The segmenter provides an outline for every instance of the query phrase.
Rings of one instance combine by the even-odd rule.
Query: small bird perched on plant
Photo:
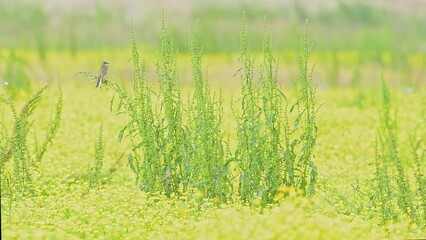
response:
[[[108,65],[109,63],[104,61],[103,63],[102,61],[102,64],[98,78],[98,80],[96,86],[98,88],[100,88],[103,80],[104,80],[104,76],[105,76],[108,70]]]

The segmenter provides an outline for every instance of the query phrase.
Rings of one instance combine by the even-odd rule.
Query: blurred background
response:
[[[294,77],[301,35],[304,30],[305,20],[309,18],[309,33],[315,44],[311,62],[317,64],[315,79],[321,87],[331,87],[363,85],[367,86],[380,80],[381,71],[385,73],[390,82],[412,88],[425,84],[426,46],[426,0],[265,0],[261,1],[189,0],[138,1],[134,0],[107,1],[67,0],[0,0],[0,78],[15,83],[31,75],[43,81],[69,77],[73,72],[86,70],[96,72],[104,59],[111,62],[115,76],[125,78],[130,75],[131,70],[126,62],[130,55],[129,48],[132,21],[138,42],[149,68],[155,68],[155,55],[159,50],[159,34],[163,7],[166,15],[166,21],[180,55],[187,55],[190,30],[197,24],[198,37],[212,72],[213,82],[228,82],[238,68],[234,63],[238,57],[239,45],[239,33],[245,12],[252,52],[260,52],[265,29],[272,38],[272,45],[280,64],[286,66],[285,73],[280,74],[280,80],[285,82]],[[223,69],[232,65],[232,70]],[[182,66],[185,75],[185,62]],[[47,68],[56,70],[48,72]]]

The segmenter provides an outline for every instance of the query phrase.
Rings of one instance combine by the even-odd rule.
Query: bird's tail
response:
[[[98,80],[96,86],[98,88],[100,88],[102,83],[103,78],[102,80],[102,78],[98,78]]]

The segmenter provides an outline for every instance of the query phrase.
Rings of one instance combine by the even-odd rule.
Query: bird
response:
[[[108,65],[109,63],[104,61],[104,63],[103,61],[101,67],[97,82],[96,87],[99,88],[101,87],[102,81],[103,81],[106,74],[108,70]]]

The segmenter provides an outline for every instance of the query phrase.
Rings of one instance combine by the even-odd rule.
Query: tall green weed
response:
[[[228,167],[230,160],[226,160],[224,144],[224,135],[221,128],[223,115],[221,96],[216,97],[212,94],[207,77],[207,73],[203,72],[202,65],[201,50],[197,42],[197,30],[195,27],[191,35],[189,44],[190,48],[193,76],[195,90],[192,98],[191,107],[190,133],[191,151],[195,161],[191,161],[192,183],[192,187],[199,189],[209,198],[217,198],[225,201],[229,198],[232,191],[232,183],[229,182]]]
[[[424,157],[424,150],[421,145],[422,140],[416,141],[414,137],[409,136],[409,141],[411,148],[412,158],[414,169],[409,168],[401,159],[400,148],[398,138],[397,111],[391,96],[391,91],[382,78],[381,97],[382,97],[380,111],[380,124],[378,130],[378,136],[375,150],[376,154],[375,167],[375,174],[370,195],[373,205],[372,211],[376,211],[379,215],[383,224],[393,221],[397,221],[402,217],[411,221],[415,222],[421,226],[425,226],[426,212],[425,208],[426,204],[423,168],[421,162]],[[408,173],[414,172],[416,191],[413,190]],[[418,151],[423,151],[422,155],[418,155]]]
[[[39,147],[37,139],[33,142],[29,141],[29,133],[32,128],[36,128],[35,121],[31,117],[39,103],[43,94],[48,86],[42,88],[31,97],[24,105],[19,114],[11,97],[0,96],[0,105],[7,106],[10,108],[12,119],[9,119],[13,126],[7,126],[7,119],[4,123],[0,123],[0,173],[2,204],[3,198],[7,199],[8,204],[9,222],[12,217],[12,210],[13,202],[24,197],[34,195],[33,178],[34,172],[38,171],[39,164],[48,148],[52,143],[55,137],[61,121],[62,105],[62,92],[60,88],[60,91],[54,115],[50,120],[46,132],[46,136]]]
[[[144,64],[140,60],[133,32],[131,44],[132,48],[133,76],[132,89],[128,90],[124,85],[116,81],[109,82],[108,87],[113,89],[116,97],[111,100],[118,113],[127,115],[129,120],[119,133],[119,140],[128,137],[132,145],[128,158],[129,167],[135,173],[137,185],[143,190],[149,192],[161,192],[168,196],[195,193],[219,202],[229,201],[237,187],[238,196],[244,202],[257,205],[264,205],[278,201],[277,195],[282,195],[282,187],[289,187],[310,195],[314,194],[317,171],[313,161],[313,152],[317,133],[316,116],[318,109],[315,104],[315,92],[308,72],[308,60],[311,46],[306,33],[304,37],[300,62],[300,75],[295,84],[298,98],[289,110],[288,101],[277,82],[278,64],[272,53],[271,40],[265,34],[263,45],[263,60],[258,81],[254,77],[254,59],[251,54],[245,22],[242,28],[240,41],[241,53],[239,60],[241,64],[241,112],[237,117],[237,147],[234,154],[228,154],[222,126],[223,113],[221,95],[212,94],[206,74],[202,68],[201,50],[197,42],[197,29],[193,31],[189,40],[194,86],[194,90],[187,103],[183,100],[176,56],[173,40],[166,28],[163,17],[161,32],[161,54],[157,66],[158,90],[154,91],[154,87],[146,77]],[[238,169],[231,169],[235,162]]]
[[[13,180],[8,180],[13,183],[15,190],[22,193],[31,193],[32,189],[31,185],[32,179],[32,172],[37,166],[42,159],[49,145],[51,145],[59,127],[62,110],[62,91],[60,90],[58,100],[53,118],[49,121],[47,130],[46,131],[46,136],[40,146],[36,140],[33,147],[28,145],[28,134],[31,128],[34,127],[33,122],[30,118],[37,106],[47,86],[38,91],[33,97],[26,102],[19,113],[18,113],[14,104],[10,98],[2,97],[2,104],[9,106],[13,119],[13,126],[11,130],[3,123],[1,127],[2,144],[0,168],[2,177],[9,176],[13,176]],[[5,166],[10,162],[13,170]],[[11,170],[14,174],[7,174],[5,173]]]
[[[317,174],[317,169],[313,161],[313,152],[316,141],[317,131],[316,117],[318,110],[315,103],[315,90],[311,83],[312,75],[308,75],[308,60],[312,45],[308,38],[306,24],[306,31],[302,41],[302,50],[299,61],[299,76],[294,85],[297,92],[297,100],[288,110],[288,100],[277,84],[277,63],[272,54],[270,39],[265,35],[263,45],[264,53],[259,82],[255,81],[253,71],[254,63],[250,53],[245,23],[241,33],[241,54],[239,60],[242,65],[241,84],[241,109],[242,113],[238,118],[238,128],[237,132],[238,144],[235,156],[240,167],[239,193],[243,201],[263,205],[276,201],[276,196],[280,194],[279,187],[291,187],[311,196],[315,193],[315,186]]]

